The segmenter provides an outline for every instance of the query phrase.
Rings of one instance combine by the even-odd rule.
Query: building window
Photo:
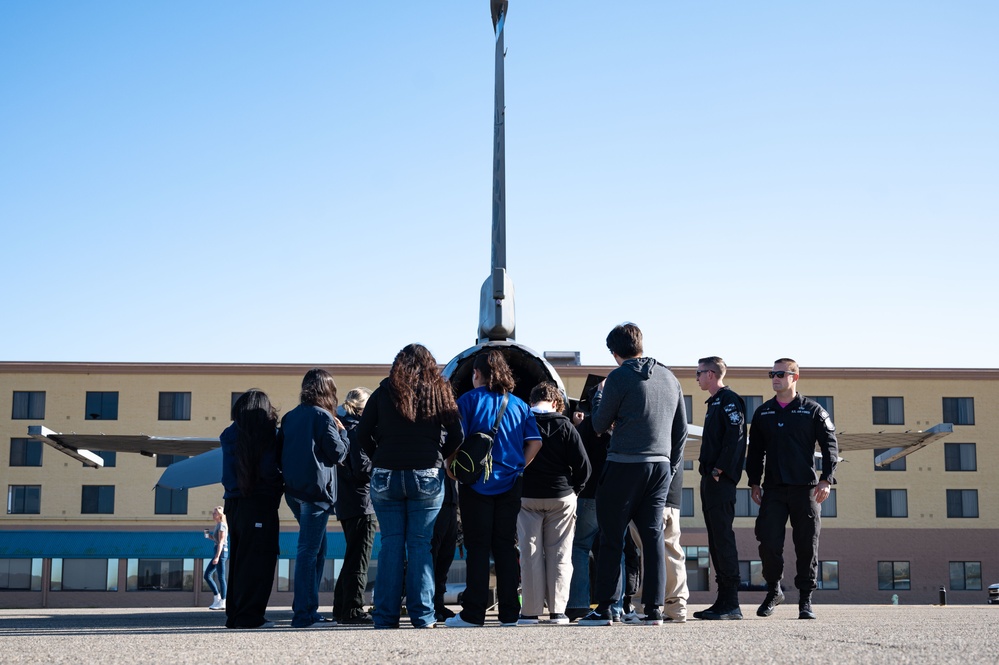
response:
[[[68,559],[52,558],[50,590],[55,591],[118,591],[118,559]]]
[[[188,489],[183,489],[175,490],[157,486],[155,489],[155,514],[175,514],[180,515],[187,514],[188,510]]]
[[[817,581],[817,588],[827,590],[839,590],[839,578],[838,561],[820,561]]]
[[[694,516],[694,488],[682,488],[680,514],[681,517],[690,517]]]
[[[738,587],[740,591],[766,591],[768,587],[762,573],[762,563],[758,560],[752,561],[739,561],[740,582]]]
[[[944,443],[945,461],[945,471],[977,471],[977,463],[976,444],[972,443]]]
[[[911,587],[909,561],[880,561],[877,563],[878,569],[878,586],[879,590],[909,590]]]
[[[232,392],[231,395],[230,411],[235,405],[237,401],[245,392]]]
[[[958,425],[975,425],[974,402],[974,398],[968,397],[943,397],[943,422]]]
[[[42,567],[42,558],[16,558],[6,559],[0,558],[0,590],[41,591]]]
[[[191,420],[191,392],[159,392],[159,405],[158,416],[159,420]]]
[[[874,464],[875,471],[906,471],[906,457],[902,457],[886,465],[880,465]],[[874,459],[890,450],[889,448],[878,448],[873,451]]]
[[[7,514],[40,514],[40,495],[41,489],[40,485],[10,485],[8,491]]]
[[[759,507],[756,503],[752,501],[751,494],[751,490],[747,488],[740,488],[736,490],[735,517],[756,517],[759,513]]]
[[[686,420],[687,424],[693,424],[693,401],[691,395],[683,395],[686,416]]]
[[[90,392],[86,392],[85,415],[85,420],[118,420],[118,392]]]
[[[818,396],[812,398],[827,412],[830,419],[835,421],[834,408],[834,400],[832,396]]]
[[[746,422],[751,424],[752,419],[757,409],[762,406],[763,400],[762,396],[742,396],[745,403],[746,410],[745,414]]]
[[[45,401],[46,393],[43,391],[14,391],[13,396],[13,400],[12,419],[17,419],[40,420],[45,418]]]
[[[824,502],[820,504],[820,512],[822,518],[833,518],[837,517],[837,490],[831,487],[829,496]]]
[[[160,454],[156,454],[156,466],[159,468],[167,467],[174,463],[188,459],[188,456],[180,455]]]
[[[693,461],[691,460],[684,460],[683,465],[683,470],[686,471],[692,471],[694,467],[693,466]]]
[[[112,485],[103,485],[93,486],[83,485],[82,491],[81,514],[114,514],[114,507],[115,487]]]
[[[42,443],[36,440],[25,438],[10,438],[10,444],[9,467],[38,467],[42,466]]]
[[[126,591],[194,591],[194,559],[127,559],[127,576]]]
[[[689,591],[704,591],[709,590],[709,552],[707,546],[683,546],[684,551],[688,585]]]
[[[949,489],[946,491],[947,513],[947,518],[979,518],[978,495],[978,490],[974,489],[959,489],[955,490]]]
[[[116,467],[116,451],[92,451],[97,455],[102,458],[104,463],[103,466],[106,468]]]
[[[964,561],[954,562],[949,562],[950,576],[950,585],[952,590],[982,590],[981,562],[977,561],[962,562]]]
[[[895,518],[902,518],[907,517],[907,490],[903,489],[876,489],[876,517]]]
[[[872,397],[873,424],[898,425],[904,425],[904,403],[902,397]]]

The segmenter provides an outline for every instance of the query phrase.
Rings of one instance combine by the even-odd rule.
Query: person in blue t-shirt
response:
[[[457,402],[462,428],[466,434],[491,431],[505,394],[510,396],[492,447],[492,469],[474,484],[459,486],[459,501],[466,551],[466,586],[459,615],[446,620],[445,625],[452,627],[479,627],[483,625],[488,602],[490,554],[495,564],[500,623],[509,626],[517,625],[520,613],[519,587],[519,565],[517,547],[517,523],[520,510],[524,468],[535,458],[542,444],[536,421],[527,403],[512,394],[515,384],[511,370],[501,352],[492,350],[476,356],[473,362],[473,389],[460,397]]]

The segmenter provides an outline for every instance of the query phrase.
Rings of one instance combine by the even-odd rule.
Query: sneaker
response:
[[[584,617],[591,612],[591,607],[584,607],[582,608],[567,608],[565,612],[570,621],[575,621]]]
[[[518,625],[535,625],[540,623],[538,616],[522,615],[521,616],[518,622],[517,621]]]
[[[720,607],[713,611],[705,611],[700,618],[704,620],[739,620],[743,619],[743,615],[739,606],[733,607]]]
[[[650,610],[647,609],[646,615],[643,621],[644,625],[653,626],[661,626],[663,623],[663,617],[662,610],[657,607]]]
[[[622,623],[623,613],[611,610],[611,616],[612,622],[617,623]]]
[[[581,626],[610,626],[612,623],[612,619],[610,610],[606,609],[604,610],[593,610],[579,620],[578,623]]]
[[[435,613],[435,617],[437,622],[442,623],[447,619],[448,619],[453,617],[457,615],[452,611],[445,607],[445,608]]]
[[[211,604],[208,608],[210,610],[225,610],[225,599],[218,599]]]
[[[548,623],[553,624],[562,625],[566,625],[570,623],[570,619],[566,614],[562,613],[551,613],[549,617]]]
[[[360,614],[342,619],[338,623],[345,625],[372,625],[374,621],[371,615],[365,612],[365,613]]]
[[[663,619],[664,623],[671,623],[673,624],[686,623],[687,619],[685,614],[679,614],[674,616],[665,615]]]
[[[482,624],[477,624],[468,622],[462,619],[460,613],[453,617],[446,619],[444,623],[445,627],[464,628],[469,628],[482,627]]]
[[[811,594],[806,594],[802,593],[799,602],[799,614],[798,619],[810,619],[808,620],[816,619],[816,615],[812,609],[811,602]]]
[[[716,612],[718,608],[719,604],[717,601],[716,603],[703,610],[693,612],[693,618],[698,619],[704,619],[704,615],[708,613]]]
[[[436,624],[435,622],[431,622],[423,625],[418,626],[414,626],[414,628],[421,629],[434,629],[436,628]]]
[[[626,624],[637,625],[642,624],[643,618],[633,608],[632,611],[627,613],[623,615],[621,621]]]
[[[775,588],[770,588],[764,601],[757,610],[757,616],[763,617],[767,617],[771,616],[776,607],[784,601],[785,597],[779,585]]]

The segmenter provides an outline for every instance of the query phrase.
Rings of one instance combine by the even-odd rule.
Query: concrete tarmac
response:
[[[621,625],[594,627],[543,625],[503,628],[492,615],[484,628],[419,630],[406,626],[395,631],[348,627],[292,629],[290,608],[273,608],[267,615],[278,624],[269,630],[225,630],[223,614],[202,609],[90,609],[0,610],[0,663],[81,663],[120,664],[165,663],[185,665],[264,663],[479,663],[524,665],[531,663],[712,663],[802,663],[969,664],[999,662],[999,607],[958,605],[942,607],[924,606],[815,605],[816,621],[798,620],[796,604],[780,606],[771,618],[756,618],[754,606],[744,605],[744,621],[696,621],[658,627]]]

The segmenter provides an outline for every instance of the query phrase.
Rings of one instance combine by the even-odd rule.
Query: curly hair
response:
[[[473,369],[478,370],[488,390],[492,392],[503,393],[512,392],[515,387],[515,383],[512,372],[502,353],[496,350],[491,350],[486,353],[479,353],[473,362]]]
[[[531,405],[544,401],[550,402],[556,412],[562,412],[565,407],[561,392],[555,383],[548,381],[543,381],[535,386],[530,393],[529,401]]]
[[[238,429],[235,451],[237,483],[242,496],[249,497],[260,479],[260,462],[264,454],[277,446],[277,434],[278,414],[265,393],[257,389],[250,389],[241,395],[231,408],[231,418]]]
[[[337,410],[337,387],[331,374],[326,370],[319,368],[315,368],[308,371],[303,379],[300,398],[301,403],[319,407],[324,409],[332,414]]]
[[[409,344],[396,355],[388,377],[388,384],[393,403],[400,414],[409,422],[437,422],[443,424],[452,424],[458,421],[458,412],[452,387],[442,376],[434,357],[427,348],[419,344]]]

